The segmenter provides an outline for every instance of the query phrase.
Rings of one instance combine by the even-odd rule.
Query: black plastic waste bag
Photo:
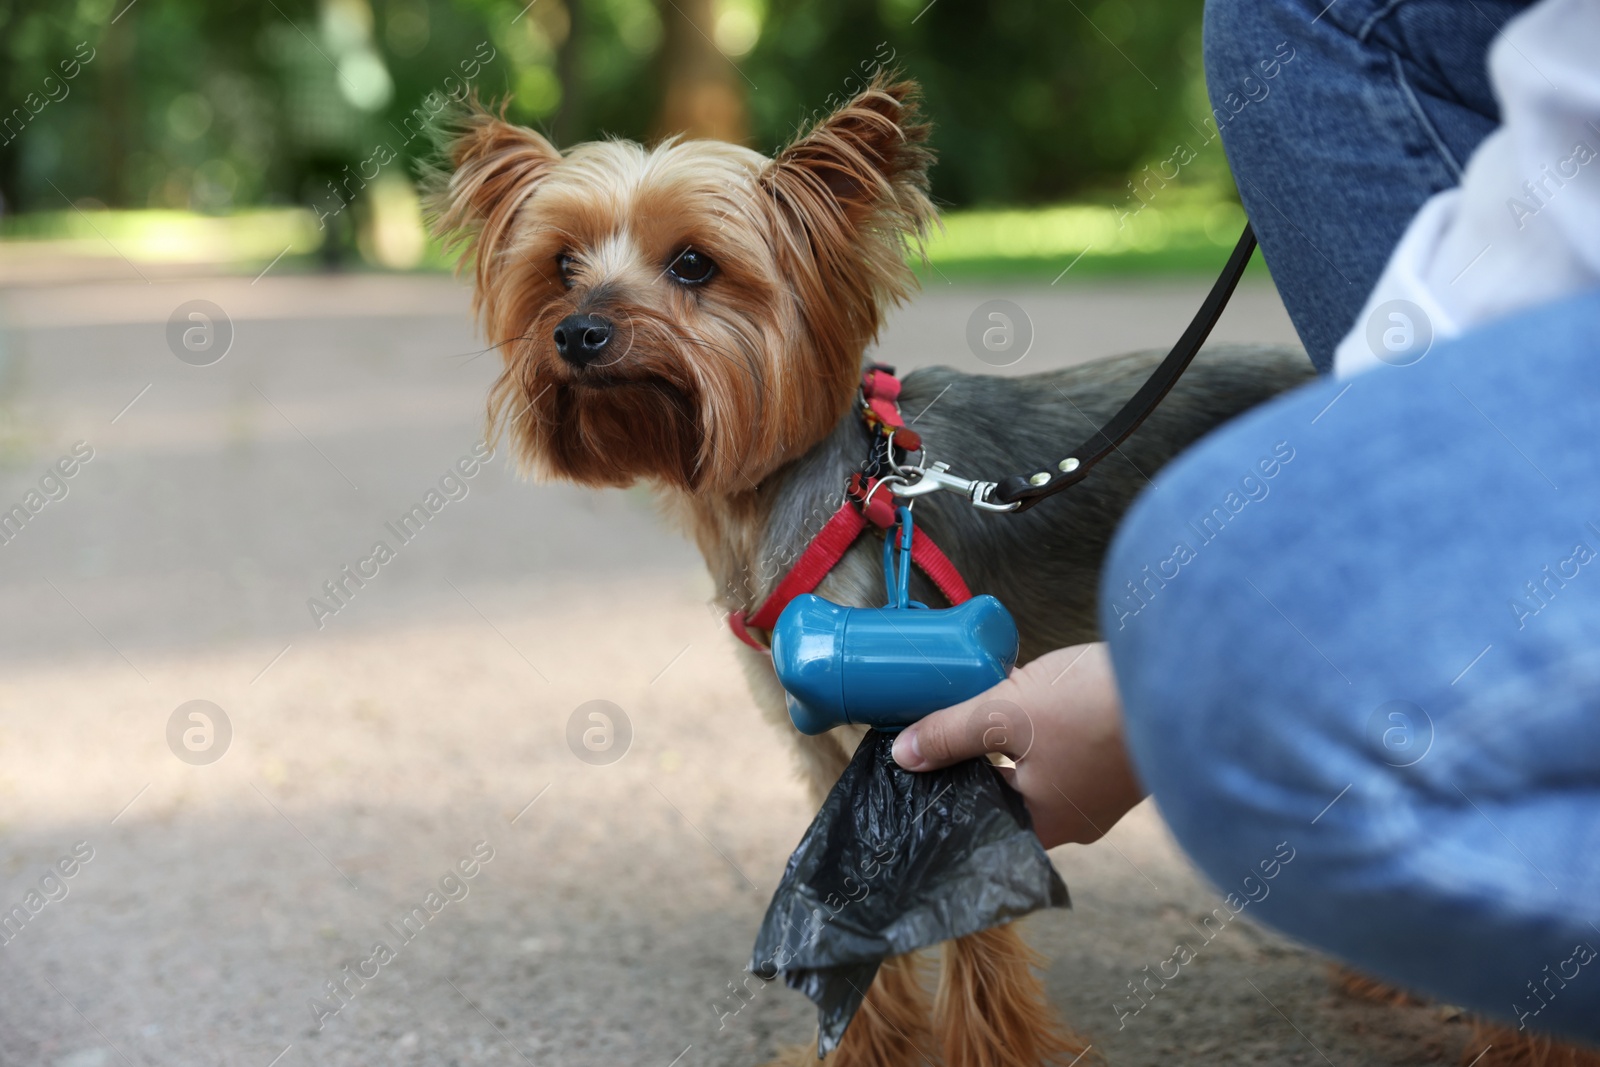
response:
[[[820,1057],[836,1047],[861,1004],[882,960],[1011,921],[1043,907],[1069,907],[1068,892],[1036,837],[1021,797],[986,760],[975,759],[938,771],[910,773],[892,759],[893,733],[870,730],[790,859],[758,934],[749,970],[768,981],[779,976],[818,1005]]]

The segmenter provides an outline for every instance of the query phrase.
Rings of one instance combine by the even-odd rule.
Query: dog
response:
[[[937,222],[927,177],[932,158],[915,84],[885,73],[773,157],[725,142],[669,140],[651,149],[619,139],[581,144],[564,152],[474,103],[445,141],[446,164],[431,178],[428,200],[435,231],[472,263],[475,310],[504,364],[488,400],[491,434],[506,433],[521,471],[598,488],[647,482],[702,551],[726,611],[741,618],[761,603],[841,500],[848,480],[872,450],[872,430],[860,417],[863,368],[889,308],[908,297],[916,281],[907,259]],[[958,495],[928,496],[916,508],[917,528],[935,537],[973,591],[996,594],[1017,619],[1022,662],[1055,648],[1097,639],[1096,594],[1100,565],[1119,517],[1166,461],[1214,427],[1313,376],[1303,352],[1289,348],[1219,347],[1205,351],[1142,428],[1084,482],[1015,517],[982,512]],[[946,945],[936,991],[930,996],[914,958],[887,960],[830,1063],[837,1067],[908,1067],[934,1059],[950,1067],[1036,1067],[1081,1056],[1087,1044],[1053,1016],[1036,971],[1039,959],[1007,925]],[[1036,469],[1102,426],[1160,361],[1157,353],[1141,353],[1032,376],[1003,378],[929,367],[906,376],[899,395],[926,452],[967,475]],[[755,700],[794,745],[800,769],[819,805],[848,761],[862,732],[852,727],[808,738],[793,729],[768,655],[739,646]],[[862,537],[816,588],[835,603],[882,604],[881,539]],[[937,588],[917,573],[912,598],[942,604]],[[816,1063],[815,1047],[790,1051],[782,1063]]]

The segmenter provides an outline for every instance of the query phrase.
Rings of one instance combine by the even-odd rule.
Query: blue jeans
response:
[[[1592,412],[1600,402],[1600,292],[1516,316],[1436,347],[1418,363],[1300,389],[1228,425],[1160,474],[1121,527],[1103,572],[1102,619],[1116,670],[1134,763],[1180,843],[1218,886],[1249,902],[1249,914],[1379,976],[1535,1029],[1600,1039],[1600,539],[1600,485]]]
[[[1213,434],[1163,472],[1127,516],[1104,565],[1100,610],[1123,698],[1134,765],[1183,847],[1227,895],[1224,902],[1373,974],[1532,1029],[1600,1041],[1600,471],[1593,429],[1600,400],[1600,291],[1521,313],[1443,343],[1409,366],[1385,366],[1345,383],[1323,380],[1264,406]],[[1317,4],[1233,1],[1210,5],[1208,59],[1250,52],[1293,22],[1304,69],[1285,68],[1253,123],[1276,101],[1285,108],[1276,143],[1237,115],[1223,135],[1280,287],[1308,344],[1332,343],[1365,294],[1329,283],[1342,270],[1364,285],[1375,279],[1405,213],[1392,205],[1419,203],[1443,154],[1405,150],[1361,124],[1446,49],[1423,35],[1458,32],[1426,17],[1430,4],[1387,4],[1388,18],[1367,25],[1375,3],[1342,0],[1313,25]],[[1387,68],[1368,53],[1382,23],[1415,8],[1416,34],[1397,21],[1394,40],[1413,46]],[[1439,67],[1433,85],[1454,85],[1449,113],[1468,111],[1469,74]],[[1463,27],[1500,4],[1447,5]],[[1244,13],[1260,13],[1242,40],[1219,41],[1220,28],[1244,26]],[[1315,108],[1361,102],[1318,119]]]
[[[1528,6],[1525,0],[1237,0],[1207,0],[1205,19],[1205,61],[1213,114],[1244,205],[1298,334],[1319,371],[1328,371],[1336,344],[1347,333],[1411,217],[1432,194],[1458,184],[1466,159],[1500,119],[1484,66],[1487,47],[1505,21]]]

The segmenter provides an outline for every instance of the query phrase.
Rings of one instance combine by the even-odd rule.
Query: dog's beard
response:
[[[557,476],[588,485],[624,486],[642,477],[690,490],[697,488],[704,468],[700,460],[704,439],[696,414],[697,403],[692,393],[668,378],[653,375],[601,384],[565,381],[548,390],[534,412],[540,437],[536,451]]]
[[[642,478],[689,491],[699,490],[709,476],[725,474],[714,460],[721,450],[711,438],[711,427],[724,421],[706,409],[708,392],[691,361],[696,345],[684,342],[682,329],[640,310],[609,312],[618,323],[615,355],[586,367],[568,367],[554,352],[547,339],[565,308],[539,316],[491,395],[491,416],[509,425],[520,463],[542,475],[592,486],[626,486]],[[738,420],[738,411],[728,411],[729,420]],[[730,400],[714,393],[712,402]]]
[[[520,468],[537,476],[597,487],[627,486],[642,479],[694,494],[729,495],[754,489],[766,475],[823,439],[848,409],[848,397],[859,377],[852,367],[824,376],[804,349],[773,357],[760,356],[732,332],[703,337],[664,323],[645,329],[620,330],[617,344],[627,352],[609,363],[570,368],[531,331],[493,389],[490,400],[491,434],[508,428]]]

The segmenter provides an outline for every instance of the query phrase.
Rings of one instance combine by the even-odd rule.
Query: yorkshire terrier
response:
[[[475,308],[505,364],[488,400],[492,432],[507,431],[523,471],[594,487],[648,482],[702,550],[727,613],[746,613],[760,604],[841,500],[848,480],[872,450],[871,430],[861,417],[864,360],[890,307],[907,297],[916,282],[908,261],[938,217],[928,194],[929,127],[918,117],[916,85],[883,75],[771,159],[738,144],[670,139],[652,149],[617,139],[557,150],[541,135],[473,107],[447,143],[449,169],[435,176],[430,198],[436,232],[467,253],[475,275]],[[1083,483],[1019,515],[985,514],[954,493],[923,499],[915,514],[975,592],[993,593],[1012,610],[1021,634],[1021,660],[1095,637],[1098,568],[1119,518],[1151,474],[1206,431],[1312,375],[1303,352],[1215,346],[1202,355],[1143,427]],[[949,943],[931,995],[910,958],[887,961],[830,1062],[835,1067],[907,1067],[932,1060],[951,1067],[1033,1067],[1077,1058],[1087,1046],[1055,1017],[1036,971],[1042,962],[1009,925]],[[1022,471],[1086,438],[1134,392],[1161,356],[1146,352],[1032,376],[999,377],[931,367],[906,376],[898,398],[927,454],[967,475]],[[738,649],[758,704],[796,747],[804,776],[820,805],[862,735],[852,727],[809,738],[793,730],[768,655],[741,644]],[[882,604],[881,540],[863,536],[816,589],[835,603]],[[942,603],[937,589],[918,573],[911,594],[929,605]],[[816,1062],[814,1048],[795,1050],[783,1062]]]

